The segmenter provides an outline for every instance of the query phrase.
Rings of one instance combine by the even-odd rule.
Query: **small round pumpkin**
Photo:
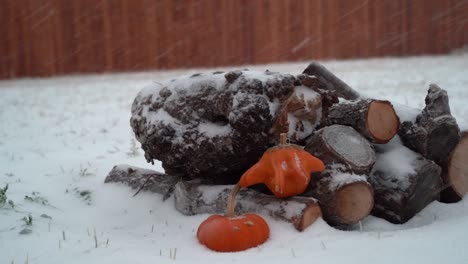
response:
[[[239,182],[240,187],[246,187],[260,183],[264,183],[276,197],[281,198],[292,196],[303,193],[309,184],[311,177],[311,173],[316,172],[320,172],[324,170],[325,166],[323,162],[306,151],[300,146],[286,143],[286,133],[280,134],[280,144],[267,150],[258,162],[243,174]]]
[[[232,217],[219,215],[213,215],[206,219],[199,227],[197,232],[197,236],[200,243],[215,251],[222,252],[233,252],[242,251],[259,245],[265,242],[269,236],[269,229],[268,225],[263,218],[255,214],[245,214],[247,215],[235,216]]]
[[[237,183],[231,191],[228,201],[226,215],[212,215],[203,222],[200,225],[197,232],[197,237],[200,243],[215,251],[224,252],[235,252],[245,250],[260,245],[268,239],[269,235],[269,226],[263,218],[255,214],[249,214],[237,216],[235,214],[235,198],[241,187]]]

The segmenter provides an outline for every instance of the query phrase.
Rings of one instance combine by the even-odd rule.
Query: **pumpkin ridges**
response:
[[[273,181],[270,182],[270,190],[274,190],[275,193],[279,194],[279,196],[283,196],[285,189],[282,187],[285,187],[285,178],[287,177],[287,173],[282,169],[280,164],[280,166],[271,166],[273,176],[272,179]],[[284,162],[284,161],[281,157],[271,156],[273,157],[269,160],[273,163]]]
[[[297,173],[297,168],[300,172],[301,169],[295,167],[295,160],[293,155],[281,155],[278,161],[281,165],[278,167],[273,167],[282,172],[276,176],[282,179],[280,184],[283,188],[281,194],[277,197],[287,197],[295,194],[292,193],[299,193],[300,186],[304,185],[303,179],[296,177]],[[293,152],[296,150],[292,150]],[[303,175],[306,176],[308,175]]]
[[[303,161],[302,163],[301,158],[300,152],[296,150],[294,153],[293,161],[291,162],[294,169],[298,171],[301,175],[305,181],[305,184],[308,185],[310,181],[310,172],[306,162],[306,164],[303,165]],[[299,179],[295,180],[299,183]]]

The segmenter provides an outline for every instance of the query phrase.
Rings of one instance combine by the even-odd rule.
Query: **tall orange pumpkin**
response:
[[[242,175],[239,184],[242,188],[261,183],[264,183],[276,197],[281,198],[297,195],[305,191],[310,181],[311,173],[324,171],[325,167],[323,162],[306,151],[300,146],[286,143],[286,133],[280,134],[280,144],[267,150],[258,162]]]

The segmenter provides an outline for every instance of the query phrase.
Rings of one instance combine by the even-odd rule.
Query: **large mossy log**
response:
[[[320,94],[302,84],[302,80],[292,75],[268,71],[260,72],[243,70],[241,71],[203,73],[185,76],[163,83],[144,88],[136,97],[132,106],[132,115],[130,123],[137,139],[141,144],[148,162],[160,160],[165,171],[170,175],[188,180],[201,178],[205,183],[216,184],[232,184],[237,182],[242,174],[260,158],[265,150],[277,143],[281,129],[275,129],[276,124],[288,116],[288,124],[284,122],[277,127],[287,126],[293,143],[304,141],[320,122],[321,104]]]
[[[233,185],[205,185],[201,184],[196,181],[178,181],[173,177],[166,174],[127,165],[117,165],[111,170],[105,180],[106,183],[122,183],[128,185],[134,189],[140,189],[165,195],[166,197],[173,192],[175,204],[175,208],[181,213],[185,215],[206,214],[222,214],[226,212],[227,201]],[[317,220],[321,215],[321,209],[316,199],[305,197],[293,197],[286,199],[279,199],[271,195],[264,194],[250,189],[243,189],[237,194],[235,211],[240,214],[255,212],[271,216],[273,218],[292,223],[297,230],[301,231],[305,229]]]
[[[388,144],[377,146],[377,161],[374,166],[369,180],[374,188],[375,198],[375,205],[372,214],[397,224],[405,223],[430,203],[439,198],[440,191],[442,190],[441,169],[436,163],[409,149],[402,145],[400,139],[397,137]]]

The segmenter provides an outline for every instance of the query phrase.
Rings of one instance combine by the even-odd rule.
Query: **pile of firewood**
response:
[[[242,190],[238,195],[236,209],[240,213],[253,212],[262,213],[293,223],[298,230],[303,230],[321,216],[331,225],[344,228],[354,225],[370,214],[383,218],[393,223],[405,223],[432,201],[455,202],[463,198],[468,189],[468,132],[461,132],[450,112],[447,92],[436,85],[430,85],[423,109],[412,109],[386,101],[363,97],[320,64],[312,62],[302,74],[295,76],[266,72],[262,79],[244,71],[224,73],[225,81],[218,79],[212,82],[206,77],[200,81],[179,82],[189,87],[199,85],[202,92],[189,94],[169,82],[165,87],[142,92],[136,99],[132,108],[132,127],[145,152],[146,160],[161,159],[167,174],[160,173],[124,165],[115,166],[106,178],[105,182],[123,182],[136,189],[147,190],[163,194],[166,199],[173,193],[176,210],[186,215],[224,212],[232,183],[237,181],[245,170],[257,161],[265,150],[276,143],[280,132],[289,132],[289,139],[326,163],[325,172],[313,174],[310,186],[303,195],[282,199],[276,198],[260,187]],[[221,133],[212,135],[205,131],[208,123]],[[158,114],[163,113],[164,120],[158,120]],[[197,79],[200,75],[194,75],[189,78]],[[179,95],[171,101],[174,93]],[[185,131],[177,131],[181,126]]]

